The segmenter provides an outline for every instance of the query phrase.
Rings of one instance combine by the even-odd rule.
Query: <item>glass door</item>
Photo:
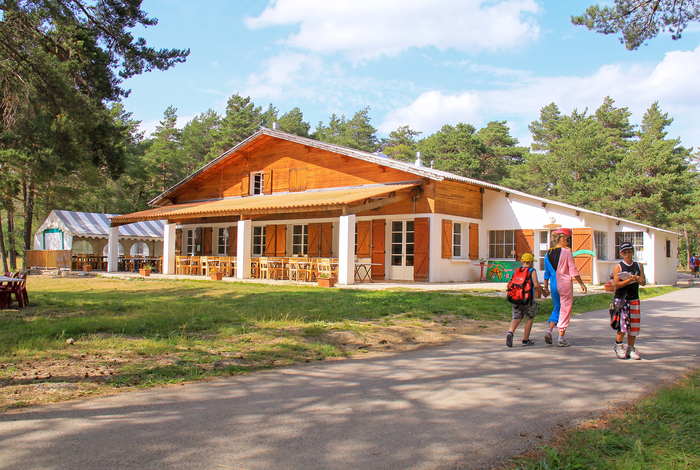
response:
[[[391,279],[400,280],[413,280],[414,268],[414,221],[391,221],[391,252],[390,259]]]

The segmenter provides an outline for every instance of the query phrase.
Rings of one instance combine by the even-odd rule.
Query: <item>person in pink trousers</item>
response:
[[[557,326],[559,333],[557,347],[567,347],[571,345],[564,338],[566,330],[569,325],[573,303],[573,278],[579,283],[584,294],[587,293],[587,289],[581,278],[574,261],[573,255],[570,248],[571,244],[572,231],[570,229],[560,228],[552,233],[565,236],[568,239],[559,243],[559,246],[548,251],[547,255],[547,260],[556,272],[556,289],[558,293],[560,304],[559,316]],[[547,281],[545,281],[545,289],[547,286]]]

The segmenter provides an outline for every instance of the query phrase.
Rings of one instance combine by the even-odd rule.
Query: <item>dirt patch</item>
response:
[[[55,402],[89,396],[112,394],[150,385],[147,378],[137,373],[128,374],[128,370],[137,370],[139,365],[164,368],[178,364],[181,358],[175,354],[148,356],[110,353],[106,352],[92,354],[75,354],[62,359],[32,360],[27,362],[0,364],[0,411],[36,404]],[[507,322],[485,322],[449,316],[444,316],[431,321],[399,318],[374,322],[362,322],[359,327],[351,329],[331,328],[316,335],[310,335],[289,328],[285,333],[304,342],[330,345],[345,355],[388,353],[398,353],[441,344],[468,336],[502,332],[507,326]],[[211,376],[213,372],[234,366],[242,370],[253,370],[290,364],[271,360],[253,360],[245,354],[232,354],[224,350],[210,352],[219,356],[219,360],[194,366],[201,370],[203,377]],[[316,357],[296,357],[297,362],[311,362]]]

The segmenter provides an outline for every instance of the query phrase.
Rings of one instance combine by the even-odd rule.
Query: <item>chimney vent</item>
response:
[[[280,126],[278,122],[273,122],[272,127],[273,130],[280,130]]]
[[[417,153],[416,151],[416,156],[415,165],[419,167],[423,167],[421,158],[422,156],[422,152],[418,151]]]

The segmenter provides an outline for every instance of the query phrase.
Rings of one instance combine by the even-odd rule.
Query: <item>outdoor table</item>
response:
[[[474,263],[475,266],[479,266],[480,268],[480,277],[476,280],[473,282],[487,281],[489,280],[485,277],[484,276],[484,268],[488,266],[488,262],[484,263],[485,262],[479,262],[478,264]]]
[[[355,262],[355,279],[362,283],[366,281],[373,282],[371,275],[371,270],[372,266],[381,266],[381,263],[371,263]]]
[[[0,277],[0,283],[3,282],[20,282],[24,279],[18,278],[8,277],[3,275],[1,276]]]

